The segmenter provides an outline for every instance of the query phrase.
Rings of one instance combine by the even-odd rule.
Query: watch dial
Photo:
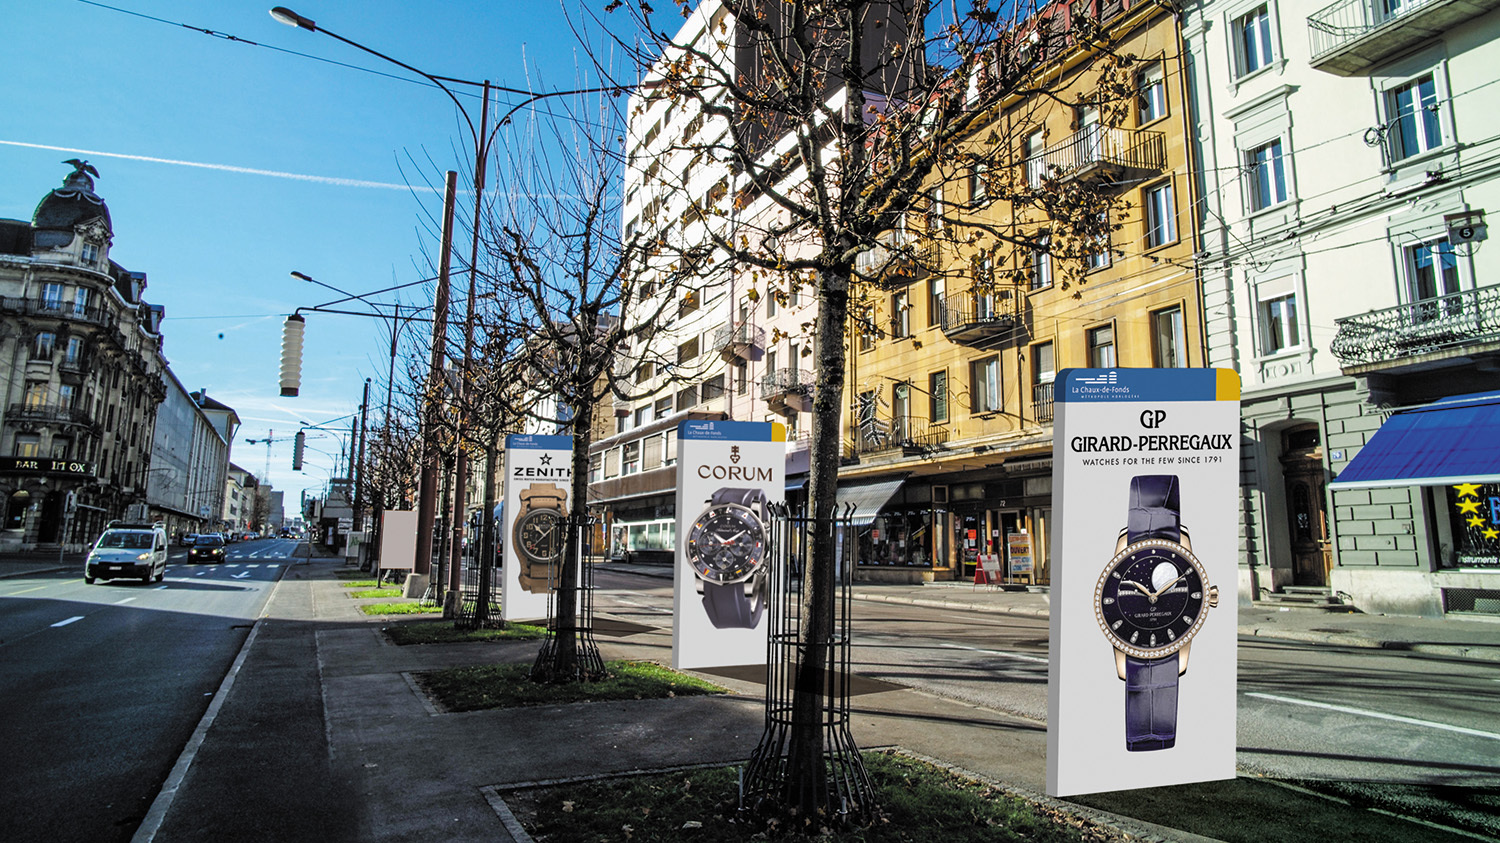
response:
[[[1096,587],[1095,608],[1097,620],[1116,646],[1132,655],[1145,658],[1163,656],[1180,649],[1196,632],[1204,619],[1206,586],[1203,565],[1185,548],[1174,542],[1153,539],[1132,544],[1110,561]]]
[[[759,519],[746,507],[724,505],[709,509],[693,525],[687,542],[688,558],[698,574],[708,581],[722,584],[743,581],[758,569],[763,559],[763,530]]]
[[[559,512],[549,510],[538,510],[525,515],[516,526],[518,546],[523,553],[534,561],[551,561],[561,556],[563,549],[563,540],[562,519]]]

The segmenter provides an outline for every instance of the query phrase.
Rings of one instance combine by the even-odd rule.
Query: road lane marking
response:
[[[134,596],[115,601],[115,605],[119,605],[123,604],[128,603],[136,599]]]
[[[152,590],[165,590],[169,587],[167,586],[169,585],[163,584],[158,586]]]
[[[1049,660],[1045,657],[1038,657],[1002,651],[948,643],[943,643],[939,646],[954,649],[958,649],[1010,658],[1033,663],[1048,664]]]
[[[83,619],[85,616],[76,616],[51,624],[51,627],[55,628],[62,627]]]
[[[43,589],[46,586],[37,586],[35,587],[9,592],[4,596],[13,596]]]
[[[232,578],[242,579],[250,576],[249,572],[243,572],[241,573],[232,575],[231,574]]]
[[[1249,692],[1246,696],[1278,702],[1397,722],[1495,740],[1500,740],[1500,733],[1489,732],[1430,721],[1337,705],[1256,692]]]

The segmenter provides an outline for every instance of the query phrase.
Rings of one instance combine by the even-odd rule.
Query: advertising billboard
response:
[[[1238,531],[1236,522],[1239,462],[1239,379],[1231,369],[1076,369],[1059,372],[1055,383],[1053,556],[1050,629],[1047,790],[1057,796],[1232,778],[1235,774]]]
[[[573,440],[572,436],[513,434],[506,437],[504,465],[503,514],[500,545],[503,549],[502,617],[505,621],[546,618],[549,592],[566,544],[565,518],[569,510]]]
[[[768,625],[764,617],[769,577],[769,506],[783,502],[785,487],[786,428],[777,422],[683,421],[678,428],[677,538],[675,564],[673,668],[682,669],[765,663]]]

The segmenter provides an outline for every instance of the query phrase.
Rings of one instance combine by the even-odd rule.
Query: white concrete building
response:
[[[223,510],[230,448],[229,436],[233,436],[233,429],[219,426],[224,419],[211,417],[168,369],[165,373],[167,394],[157,413],[146,492],[153,519],[165,521],[170,536],[216,530]]]
[[[1500,57],[1500,2],[1460,0],[1207,0],[1186,5],[1182,38],[1190,57],[1204,241],[1200,255],[1211,365],[1237,368],[1243,379],[1241,599],[1284,596],[1304,588],[1312,598],[1342,600],[1366,611],[1405,613],[1500,612],[1500,527],[1463,510],[1500,492],[1500,464],[1486,446],[1473,449],[1461,470],[1435,474],[1420,465],[1381,464],[1379,432],[1389,411],[1494,388],[1500,365],[1500,251],[1485,239],[1484,212],[1500,205],[1500,117],[1494,68]],[[1498,431],[1470,428],[1450,433],[1490,444]]]

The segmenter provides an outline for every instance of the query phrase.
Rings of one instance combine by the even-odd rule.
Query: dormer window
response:
[[[98,262],[99,256],[99,248],[97,244],[90,242],[86,242],[82,244],[81,257],[84,263],[90,264],[94,264]]]

